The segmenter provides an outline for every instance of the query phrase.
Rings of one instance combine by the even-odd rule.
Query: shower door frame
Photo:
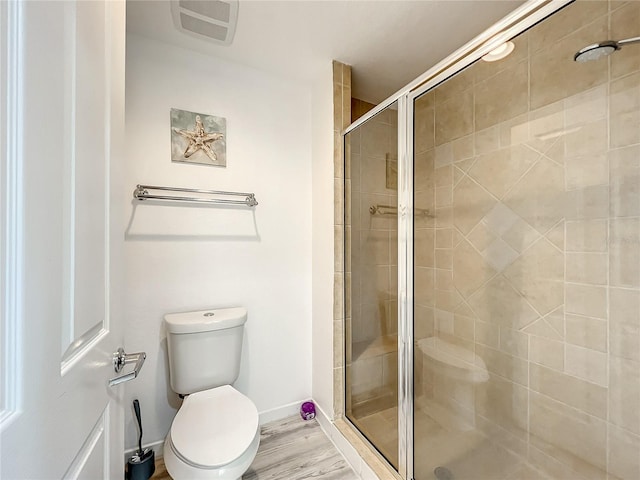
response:
[[[399,464],[398,473],[403,479],[414,480],[414,447],[413,416],[414,408],[413,387],[414,383],[413,318],[414,295],[413,257],[414,209],[413,203],[414,165],[414,102],[419,97],[464,69],[501,44],[515,37],[576,0],[529,0],[508,15],[371,110],[342,131],[343,145],[348,134],[396,102],[398,106],[398,318],[398,434]],[[344,420],[357,431],[357,427],[345,416]],[[346,391],[341,400],[346,403]]]

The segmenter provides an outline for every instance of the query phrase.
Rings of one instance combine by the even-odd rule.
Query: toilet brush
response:
[[[138,399],[134,399],[133,405],[139,429],[138,446],[138,450],[127,462],[127,469],[126,476],[127,480],[148,480],[153,474],[155,470],[155,456],[154,451],[150,448],[148,448],[143,451],[142,446],[142,439],[143,433],[140,408]]]

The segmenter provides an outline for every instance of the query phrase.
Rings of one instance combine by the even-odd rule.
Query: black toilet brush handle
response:
[[[141,458],[143,453],[142,446],[142,436],[143,434],[141,418],[140,407],[138,399],[133,399],[133,405],[138,424],[139,429],[138,448],[138,454]]]

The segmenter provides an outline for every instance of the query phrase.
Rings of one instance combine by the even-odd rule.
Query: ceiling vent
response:
[[[233,40],[237,23],[238,9],[238,0],[171,0],[171,7],[174,24],[178,30],[218,44],[227,45],[231,44]]]

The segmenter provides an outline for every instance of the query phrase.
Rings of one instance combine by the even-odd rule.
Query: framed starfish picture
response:
[[[186,111],[172,108],[170,113],[171,121],[171,158],[173,162],[201,164],[226,167],[226,118]]]

